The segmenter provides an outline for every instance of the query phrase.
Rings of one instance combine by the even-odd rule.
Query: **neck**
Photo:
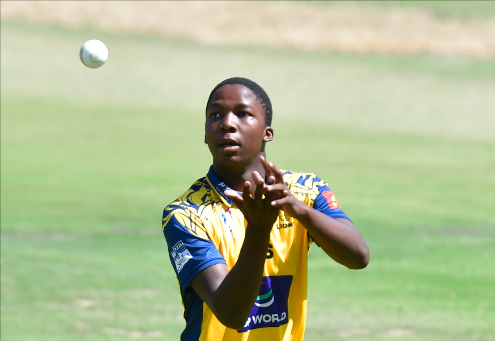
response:
[[[231,165],[227,165],[213,162],[213,169],[218,178],[224,182],[228,186],[233,189],[237,191],[242,191],[245,181],[249,181],[253,186],[253,179],[252,175],[253,171],[257,171],[263,179],[265,176],[265,171],[259,159],[259,155],[265,156],[265,152],[261,152],[258,156],[253,159],[250,163],[246,165],[237,164]]]

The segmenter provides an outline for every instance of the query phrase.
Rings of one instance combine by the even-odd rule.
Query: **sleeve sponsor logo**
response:
[[[288,299],[293,276],[269,276],[267,277],[263,277],[259,294],[255,302],[255,304],[244,326],[241,330],[238,330],[239,333],[254,329],[270,327],[278,327],[287,323],[288,323]]]
[[[182,241],[183,240],[180,240],[173,246],[171,252],[170,251],[171,256],[175,263],[177,274],[181,271],[186,263],[193,257],[189,251],[184,245]]]
[[[325,197],[325,198],[330,208],[335,209],[342,208],[337,204],[337,200],[333,192],[327,190],[320,193]]]

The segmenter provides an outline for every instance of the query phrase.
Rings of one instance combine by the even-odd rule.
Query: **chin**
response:
[[[244,168],[245,162],[245,160],[241,157],[237,155],[222,155],[222,156],[214,158],[214,163],[223,167],[236,169],[237,168]]]
[[[230,166],[241,165],[242,163],[242,158],[241,158],[237,156],[223,156],[219,158],[217,158],[215,159],[216,163],[226,166]]]

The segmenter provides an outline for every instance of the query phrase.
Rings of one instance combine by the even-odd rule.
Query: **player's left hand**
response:
[[[271,194],[272,199],[271,204],[273,206],[283,210],[288,216],[296,218],[303,213],[303,211],[308,207],[304,203],[295,198],[284,181],[282,171],[272,163],[267,161],[263,156],[259,156],[266,173],[267,184],[266,188],[266,192]]]

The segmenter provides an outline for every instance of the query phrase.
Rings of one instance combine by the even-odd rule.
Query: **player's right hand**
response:
[[[248,229],[253,229],[261,231],[271,231],[272,227],[279,215],[279,207],[274,207],[271,203],[274,199],[272,193],[267,193],[267,185],[264,180],[256,170],[252,174],[254,184],[256,184],[253,191],[251,184],[248,180],[244,184],[242,195],[240,195],[235,191],[231,190],[227,190],[223,193],[228,197],[232,199],[243,214],[248,223]]]

